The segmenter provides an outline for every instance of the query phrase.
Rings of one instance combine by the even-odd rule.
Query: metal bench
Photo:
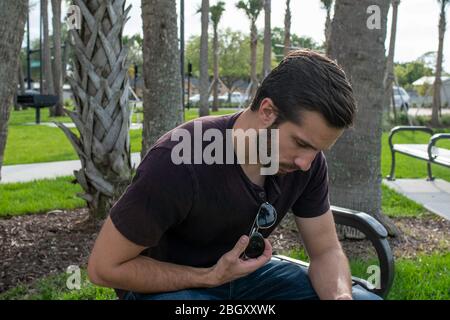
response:
[[[427,168],[428,176],[427,180],[432,181],[434,180],[432,173],[431,165],[432,163],[444,166],[450,168],[450,150],[443,148],[439,148],[435,146],[437,141],[443,139],[450,139],[450,134],[440,133],[434,134],[432,129],[424,126],[397,126],[392,129],[389,136],[389,145],[391,152],[391,158],[392,156],[390,176],[388,174],[387,179],[392,181],[395,180],[395,154],[399,153],[419,159],[427,162]],[[418,131],[428,133],[431,137],[428,144],[393,144],[393,138],[397,133],[403,131]]]
[[[376,251],[379,262],[380,272],[379,286],[374,286],[369,281],[354,276],[352,277],[353,285],[357,284],[370,291],[382,297],[386,297],[392,285],[395,273],[394,262],[394,258],[389,244],[387,239],[388,233],[381,223],[371,216],[365,213],[334,206],[331,207],[336,225],[337,224],[354,228],[361,232],[370,240]],[[273,258],[286,261],[297,264],[302,267],[308,269],[309,263],[296,259],[281,255],[275,254]]]

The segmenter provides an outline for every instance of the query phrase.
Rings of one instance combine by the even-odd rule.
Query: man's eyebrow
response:
[[[307,147],[312,149],[316,151],[319,151],[319,149],[315,147],[310,143],[302,139],[303,138],[296,137],[296,140]]]

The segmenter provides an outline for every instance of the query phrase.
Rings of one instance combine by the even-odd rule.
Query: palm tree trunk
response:
[[[252,21],[251,24],[251,40],[250,38],[251,44],[250,42],[251,48],[251,82],[252,84],[250,92],[251,97],[255,96],[258,84],[257,73],[257,41],[258,43],[257,32],[256,21]]]
[[[54,49],[53,72],[53,78],[55,93],[59,98],[58,102],[52,109],[52,116],[63,116],[63,94],[62,65],[61,42],[61,0],[51,0],[52,5],[53,17],[53,43]]]
[[[439,120],[439,113],[441,106],[441,88],[442,84],[441,79],[442,69],[443,55],[444,37],[446,28],[446,24],[445,7],[448,2],[449,1],[441,0],[441,9],[439,25],[439,42],[438,47],[436,67],[433,98],[432,116],[431,123],[433,127],[437,127],[440,125]]]
[[[285,25],[284,30],[284,56],[285,56],[289,53],[291,45],[291,15],[290,4],[290,0],[286,0],[286,8],[284,24]]]
[[[183,117],[181,78],[179,67],[179,52],[177,34],[176,0],[144,0],[142,4],[142,8],[144,43],[144,64],[143,68],[144,86],[144,113],[143,134],[141,155],[143,157],[154,143],[165,133],[182,123]]]
[[[15,1],[0,1],[0,67],[0,181],[1,179],[1,170],[8,131],[8,123],[11,107],[11,100],[17,90],[17,77],[10,75],[17,75],[21,44],[23,39],[25,22],[28,9],[28,0],[17,0]]]
[[[389,47],[389,51],[388,56],[386,62],[386,68],[384,82],[384,93],[383,108],[389,112],[390,108],[389,107],[391,103],[393,91],[393,84],[395,79],[394,72],[394,64],[395,46],[397,26],[398,16],[398,7],[401,0],[392,0],[392,7],[393,11],[392,18],[391,33]],[[394,105],[394,113],[396,111]]]
[[[347,75],[351,80],[359,110],[356,115],[354,128],[346,131],[327,155],[327,162],[329,167],[330,199],[334,205],[350,208],[368,213],[381,222],[387,229],[390,235],[397,235],[399,232],[395,225],[381,213],[381,124],[383,93],[383,80],[385,64],[385,50],[384,45],[386,34],[387,15],[389,7],[389,0],[337,0],[329,45],[329,51],[331,55],[344,69]],[[366,13],[367,8],[375,3],[381,10],[381,28],[369,30],[366,25],[368,17]]]
[[[74,4],[80,7],[82,18],[80,30],[70,30],[71,45],[74,53],[73,62],[73,75],[68,78],[74,96],[76,111],[65,110],[75,124],[79,133],[79,137],[61,123],[57,123],[71,142],[81,161],[81,169],[74,172],[76,179],[85,192],[78,195],[87,201],[91,218],[103,218],[131,181],[132,173],[130,151],[129,126],[130,112],[128,104],[128,66],[126,62],[127,51],[122,42],[122,33],[131,6],[125,10],[125,4],[123,0],[100,1],[82,0],[73,0]]]
[[[18,66],[17,75],[18,78],[17,79],[19,86],[19,91],[16,90],[15,92],[14,99],[14,110],[17,111],[21,110],[21,106],[17,104],[17,97],[18,93],[23,94],[21,95],[25,94],[24,77],[23,69],[22,65],[21,56],[19,56]]]
[[[265,12],[265,16],[264,39],[264,51],[263,56],[264,54],[263,63],[263,71],[262,75],[264,79],[271,71],[272,50],[271,37],[272,37],[271,32],[271,0],[265,0],[264,8]]]
[[[201,13],[201,33],[200,56],[200,85],[199,83],[200,101],[199,116],[204,116],[209,115],[209,86],[208,63],[208,36],[209,14],[209,0],[202,0]]]
[[[213,63],[214,67],[213,66],[214,71],[213,88],[213,103],[212,110],[214,111],[218,111],[219,101],[218,97],[219,89],[219,58],[218,37],[218,29],[216,25],[214,27],[213,49],[214,54],[213,55],[213,59],[214,59]]]
[[[42,64],[43,62],[43,86],[42,90],[43,94],[54,94],[53,76],[52,72],[50,43],[48,19],[48,0],[41,0],[41,12],[43,23],[43,50],[42,54],[43,58]],[[50,112],[51,115],[51,109]]]
[[[330,40],[331,30],[331,7],[330,7],[326,9],[327,13],[325,27],[325,34],[326,48],[328,48],[328,44]],[[327,54],[329,54],[328,51]]]

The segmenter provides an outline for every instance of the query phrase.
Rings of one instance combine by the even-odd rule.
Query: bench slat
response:
[[[428,144],[394,144],[394,150],[403,153],[409,154],[424,160],[428,160]],[[445,149],[436,147],[434,150],[437,150],[437,157],[432,161],[445,166],[450,166],[450,150]]]

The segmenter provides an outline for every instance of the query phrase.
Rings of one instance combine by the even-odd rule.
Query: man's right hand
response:
[[[243,260],[240,257],[247,247],[249,241],[249,237],[245,235],[241,237],[232,250],[224,254],[212,268],[209,274],[211,281],[211,286],[213,287],[222,285],[247,275],[258,269],[270,260],[272,256],[272,247],[270,243],[267,239],[264,239],[265,245],[265,249],[262,255],[256,258]]]

